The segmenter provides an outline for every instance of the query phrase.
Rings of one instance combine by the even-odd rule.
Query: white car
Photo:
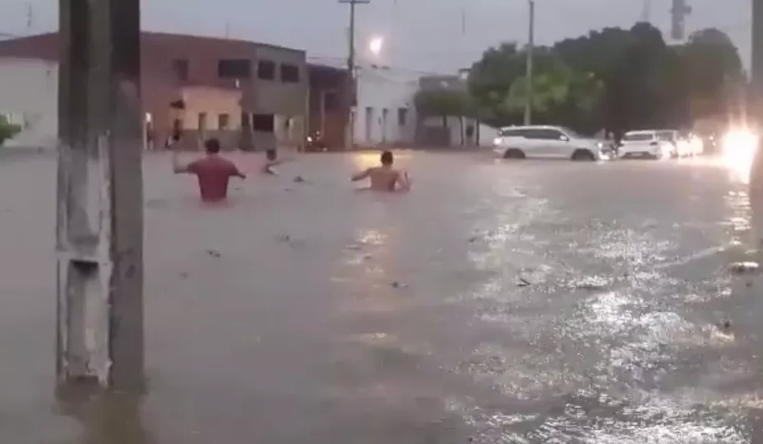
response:
[[[544,158],[551,158],[594,161],[605,158],[605,146],[603,142],[581,136],[567,128],[555,126],[515,126],[501,129],[498,136],[494,141],[494,152],[507,159]]]
[[[658,134],[661,131],[651,130],[628,131],[624,136],[618,149],[618,157],[622,159],[629,158],[643,158],[662,159],[671,157],[676,150],[676,146],[667,138]]]

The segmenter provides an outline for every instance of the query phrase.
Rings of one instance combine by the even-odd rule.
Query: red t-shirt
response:
[[[198,182],[202,201],[208,202],[217,202],[226,199],[229,178],[233,176],[237,176],[241,174],[235,165],[230,161],[216,155],[212,155],[195,161],[188,165],[188,171],[198,177]]]

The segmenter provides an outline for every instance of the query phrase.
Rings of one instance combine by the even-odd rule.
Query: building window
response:
[[[252,129],[259,132],[274,133],[275,127],[275,116],[272,114],[252,114]]]
[[[218,61],[218,77],[222,79],[247,79],[251,77],[251,64],[249,60],[243,59],[222,59]]]
[[[281,81],[285,83],[300,83],[300,74],[299,67],[294,65],[288,64],[281,64]]]
[[[268,60],[261,60],[258,64],[258,78],[265,80],[275,80],[276,63]]]
[[[187,82],[189,79],[189,61],[186,59],[176,59],[172,61],[172,66],[175,77],[177,81],[183,82]]]
[[[228,130],[229,128],[230,122],[230,118],[229,114],[222,113],[224,114],[218,114],[218,129],[221,130]]]
[[[205,132],[207,128],[207,114],[202,112],[203,113],[199,113],[198,118],[198,130],[201,132]]]
[[[404,127],[407,125],[408,115],[408,109],[406,108],[399,108],[398,111],[398,126],[400,127]]]

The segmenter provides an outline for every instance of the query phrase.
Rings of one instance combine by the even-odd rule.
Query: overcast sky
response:
[[[387,42],[380,63],[405,69],[448,73],[471,65],[486,47],[505,41],[525,42],[527,34],[527,2],[523,0],[371,0],[371,4],[358,7],[357,42],[361,57],[368,59],[367,41],[373,36],[383,35]],[[227,28],[230,37],[260,41],[305,49],[312,56],[338,61],[347,51],[348,8],[334,0],[142,0],[143,29],[157,31],[225,36]],[[537,0],[536,38],[539,43],[547,43],[608,26],[630,26],[642,16],[645,2],[650,3],[651,21],[668,35],[670,0]],[[726,31],[736,42],[745,61],[749,60],[750,0],[688,0],[695,12],[687,20],[687,31],[713,26]],[[57,0],[0,0],[0,31],[15,34],[37,33],[57,29]],[[33,13],[30,27],[27,15],[30,6]]]

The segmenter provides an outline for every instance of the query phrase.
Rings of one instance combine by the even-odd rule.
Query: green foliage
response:
[[[21,128],[20,126],[10,123],[4,115],[0,114],[0,146],[2,146],[5,141],[10,139],[20,132]]]
[[[685,45],[671,46],[666,44],[659,30],[647,23],[638,23],[630,29],[608,28],[575,38],[562,40],[551,47],[540,47],[534,49],[533,104],[533,120],[537,123],[551,123],[569,126],[584,132],[593,132],[603,129],[621,131],[633,128],[681,126],[701,116],[728,112],[742,89],[745,81],[738,51],[726,34],[716,29],[706,29],[693,34]],[[526,53],[514,44],[506,43],[485,51],[482,58],[473,65],[468,84],[475,108],[486,122],[498,126],[522,123],[527,94]]]

